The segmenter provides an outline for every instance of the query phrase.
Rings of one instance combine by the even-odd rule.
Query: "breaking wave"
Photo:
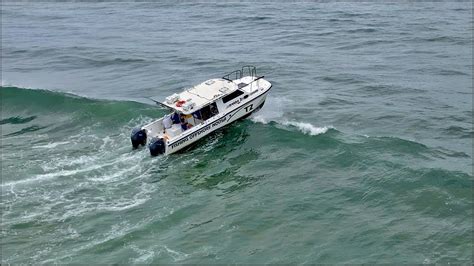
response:
[[[318,127],[308,122],[303,122],[295,120],[287,119],[284,112],[285,106],[291,104],[290,100],[283,98],[268,97],[266,101],[265,107],[257,113],[251,116],[251,120],[257,123],[268,124],[271,122],[281,125],[289,129],[289,128],[294,127],[299,131],[307,135],[314,136],[326,133],[330,129],[335,129],[332,125]]]
[[[314,136],[326,133],[329,129],[334,129],[334,127],[332,126],[325,126],[319,127],[315,126],[310,123],[294,121],[280,120],[282,121],[274,120],[268,120],[263,117],[264,116],[255,115],[250,119],[254,122],[258,123],[267,124],[271,122],[274,122],[281,125],[289,127],[294,127],[301,132],[308,135]]]

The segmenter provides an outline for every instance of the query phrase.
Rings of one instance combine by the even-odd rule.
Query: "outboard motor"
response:
[[[144,129],[138,128],[134,128],[132,131],[131,136],[131,140],[133,148],[135,149],[139,147],[139,145],[141,145],[145,146],[146,144],[147,137],[146,130]]]
[[[149,148],[151,156],[156,156],[160,154],[164,154],[166,149],[165,142],[163,138],[152,138],[152,139],[149,144]]]

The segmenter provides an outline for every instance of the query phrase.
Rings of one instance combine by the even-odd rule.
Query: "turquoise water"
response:
[[[240,3],[218,4],[87,3],[2,3],[1,154],[2,158],[1,211],[1,263],[460,263],[472,262],[473,183],[472,160],[472,6],[471,2],[376,4],[338,3]],[[129,131],[166,113],[145,99],[149,96],[166,96],[180,89],[226,73],[251,63],[274,85],[263,109],[248,119],[239,121],[205,138],[193,149],[166,157],[150,157],[147,150],[131,150]]]

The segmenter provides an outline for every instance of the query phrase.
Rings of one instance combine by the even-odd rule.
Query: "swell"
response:
[[[56,139],[62,140],[65,136],[75,135],[85,129],[114,135],[125,128],[129,129],[131,121],[147,121],[162,115],[165,111],[154,106],[136,102],[126,101],[92,99],[71,94],[45,90],[20,88],[12,86],[1,86],[0,91],[0,96],[2,100],[2,119],[0,123],[2,127],[1,134],[4,140],[1,147],[18,146],[21,139],[28,138],[27,143],[36,144],[41,143],[42,145],[54,143]]]
[[[108,131],[117,129],[121,130],[125,127],[130,127],[131,121],[141,121],[150,120],[162,115],[165,111],[153,106],[135,102],[91,99],[70,94],[44,90],[19,88],[11,86],[2,86],[0,90],[2,105],[3,116],[0,122],[2,126],[2,134],[5,138],[31,134],[54,133],[67,134],[92,125],[97,125],[94,130]],[[275,134],[279,138],[275,140],[268,139],[268,144],[288,138],[293,139],[294,143],[289,142],[284,145],[290,145],[308,142],[307,137],[316,137],[320,135],[328,135],[323,138],[316,138],[309,141],[317,144],[297,148],[311,150],[322,142],[326,145],[336,147],[341,144],[349,150],[356,149],[358,154],[362,150],[368,154],[384,154],[394,160],[405,159],[409,158],[418,160],[423,163],[441,159],[454,158],[471,158],[469,154],[436,147],[429,147],[424,144],[396,137],[384,136],[369,137],[357,135],[348,135],[338,130],[331,125],[315,125],[307,121],[300,121],[296,119],[287,119],[278,108],[278,102],[273,99],[274,103],[251,117],[251,121],[269,128],[269,134]],[[445,130],[452,135],[472,137],[472,131],[463,128],[450,127]],[[229,131],[236,131],[235,127],[231,127]],[[47,145],[55,145],[48,142]]]
[[[126,122],[140,115],[152,115],[157,113],[158,108],[145,104],[129,101],[121,101],[92,99],[72,94],[39,89],[33,89],[21,88],[13,86],[0,86],[0,96],[2,99],[2,108],[3,116],[0,124],[25,124],[37,120],[38,118],[53,114],[65,114],[89,121],[108,119],[112,118],[117,120]]]
[[[2,99],[2,109],[4,116],[0,123],[6,125],[25,125],[25,127],[15,132],[6,134],[5,136],[14,136],[43,129],[47,126],[40,124],[31,124],[36,122],[40,122],[42,118],[61,115],[69,117],[69,120],[85,124],[112,120],[119,123],[124,124],[138,117],[159,117],[164,111],[156,107],[136,102],[92,99],[71,94],[40,89],[33,89],[21,88],[13,86],[2,86],[0,89],[0,96]],[[308,123],[291,120],[279,121],[279,125],[291,129],[295,129],[305,134],[313,136],[323,134],[334,127],[326,126],[318,127]],[[271,121],[259,116],[255,116],[252,121],[260,122],[265,124]]]
[[[266,127],[271,127],[268,139],[261,139],[261,143],[279,143],[282,149],[293,148],[297,149],[299,153],[311,154],[311,156],[321,153],[326,154],[328,152],[335,157],[328,158],[324,158],[324,160],[331,163],[324,166],[327,167],[337,169],[345,165],[349,165],[356,166],[366,162],[375,163],[380,162],[395,163],[408,166],[412,162],[419,167],[423,167],[427,168],[432,167],[436,168],[444,164],[446,160],[455,158],[464,160],[472,158],[470,154],[441,147],[434,147],[412,140],[410,140],[395,136],[370,136],[345,133],[330,125],[322,126],[316,126],[310,123],[278,118],[269,119],[262,116],[256,115],[250,119],[255,123],[263,124]],[[449,168],[452,169],[457,169],[467,175],[471,175],[470,171],[466,171],[465,167],[459,168]],[[445,170],[448,172],[452,170]]]

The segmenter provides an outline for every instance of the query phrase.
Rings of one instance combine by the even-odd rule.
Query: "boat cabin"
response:
[[[165,116],[162,120],[162,125],[160,137],[170,140],[187,130],[201,124],[207,120],[236,106],[254,92],[257,92],[257,87],[252,86],[252,82],[259,78],[255,76],[250,76],[242,77],[232,80],[224,76],[223,78],[211,79],[183,91],[167,97],[165,101],[160,102],[154,99],[154,101],[174,111],[170,114]],[[160,125],[156,125],[152,131],[156,131]]]
[[[171,110],[170,113],[142,127],[132,129],[131,140],[133,148],[146,145],[148,138],[150,154],[154,156],[161,154],[171,154],[187,146],[208,134],[232,122],[250,115],[261,108],[265,102],[266,96],[271,87],[271,83],[256,75],[256,68],[252,66],[245,66],[240,70],[234,71],[220,78],[210,79],[202,83],[174,94],[161,101],[151,98],[154,102]]]

